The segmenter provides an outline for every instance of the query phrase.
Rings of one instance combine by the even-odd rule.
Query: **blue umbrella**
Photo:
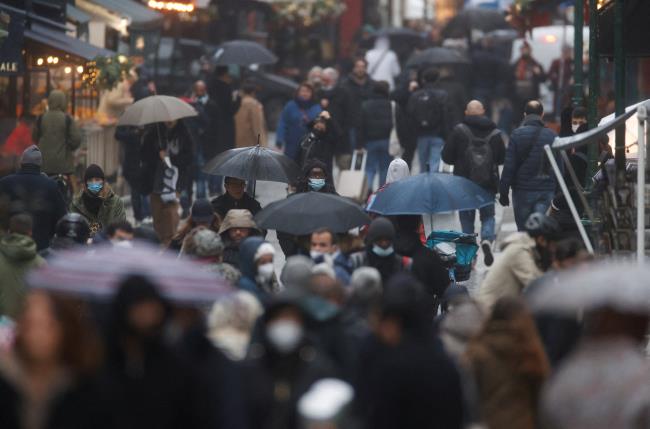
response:
[[[494,195],[480,186],[465,178],[441,173],[424,173],[391,183],[380,190],[374,195],[367,207],[367,211],[384,215],[407,215],[430,214],[460,210],[477,209],[494,203]]]

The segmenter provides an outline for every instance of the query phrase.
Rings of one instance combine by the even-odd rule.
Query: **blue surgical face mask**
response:
[[[87,183],[87,187],[90,192],[94,194],[98,194],[102,189],[103,187],[103,183],[101,182],[95,182],[91,183]]]
[[[325,179],[323,179],[309,178],[308,183],[309,183],[309,187],[314,191],[318,191],[324,187],[326,182],[325,183]]]
[[[389,246],[389,247],[385,249],[377,245],[373,245],[372,252],[376,255],[380,257],[387,257],[393,254],[394,250],[392,246]]]

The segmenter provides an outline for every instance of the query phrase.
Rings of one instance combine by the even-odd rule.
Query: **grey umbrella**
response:
[[[244,40],[233,40],[224,43],[219,46],[213,58],[214,63],[219,66],[232,65],[248,66],[255,64],[274,64],[279,60],[273,53],[263,46],[255,42]]]
[[[512,28],[507,22],[503,13],[497,10],[477,8],[466,8],[460,12],[448,22],[443,31],[444,38],[463,38],[468,36],[472,30],[480,30],[484,32],[488,32],[500,29],[507,29]]]
[[[127,108],[118,121],[118,125],[143,126],[149,124],[161,122],[168,122],[187,117],[197,116],[198,114],[192,106],[178,98],[164,95],[155,95],[141,99]]]
[[[445,65],[466,64],[470,63],[469,59],[464,55],[455,49],[440,47],[432,47],[416,53],[407,61],[406,67],[418,67],[426,65]]]
[[[244,148],[230,149],[215,157],[206,164],[203,171],[208,174],[219,175],[239,178],[246,180],[259,180],[289,183],[297,179],[300,175],[300,170],[297,164],[290,158],[282,154],[258,145]]]
[[[616,261],[615,262],[599,261],[598,266],[594,264],[562,274],[555,278],[551,275],[547,281],[531,292],[530,303],[533,310],[538,311],[574,314],[581,310],[593,310],[601,308],[611,308],[626,313],[650,314],[650,267],[646,265],[640,266],[636,263]]]

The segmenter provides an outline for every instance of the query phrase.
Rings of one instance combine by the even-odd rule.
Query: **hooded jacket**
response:
[[[33,140],[38,145],[43,157],[42,169],[47,175],[62,174],[71,174],[74,170],[74,151],[81,145],[81,133],[74,120],[70,117],[68,134],[66,135],[67,102],[65,94],[59,90],[54,90],[49,94],[48,103],[49,110],[40,117],[33,131]]]
[[[46,249],[55,233],[56,222],[67,213],[66,204],[55,182],[41,174],[41,170],[36,165],[26,164],[16,173],[0,179],[0,206],[8,205],[7,213],[14,213],[27,212],[33,217],[33,227],[32,236],[37,245],[38,250]]]
[[[248,228],[252,230],[251,235],[260,235],[261,231],[257,227],[250,212],[244,209],[232,209],[227,214],[220,226],[219,233],[221,236],[224,243],[223,262],[230,264],[240,270],[240,243],[236,243],[231,240],[228,235],[228,230],[235,228]]]
[[[265,241],[260,237],[251,237],[242,241],[240,245],[240,268],[242,275],[238,283],[239,288],[253,294],[262,302],[267,301],[270,297],[270,293],[271,291],[258,284],[256,279],[257,273],[256,263],[254,258],[258,249]]]
[[[524,232],[513,234],[506,239],[502,246],[502,255],[496,260],[486,276],[478,292],[477,300],[486,311],[490,311],[495,302],[499,299],[506,296],[518,296],[534,280],[538,278],[543,274],[537,262],[539,258],[534,239]]]
[[[541,117],[537,115],[527,115],[521,126],[513,131],[506,151],[505,160],[500,183],[500,193],[506,195],[510,189],[538,191],[554,191],[556,187],[556,182],[553,174],[548,166],[544,146],[552,144],[556,136],[555,132],[545,127]]]
[[[6,315],[14,319],[18,313],[25,294],[24,276],[31,269],[45,264],[45,262],[37,253],[37,248],[36,244],[32,238],[28,236],[20,234],[10,234],[0,238],[0,315]]]
[[[449,139],[444,146],[441,155],[444,162],[454,166],[454,175],[469,178],[471,171],[471,163],[467,151],[471,141],[458,124],[453,130]],[[498,169],[498,165],[504,164],[506,148],[501,133],[492,136],[488,143],[491,148],[494,167],[494,177],[488,189],[496,194],[499,184]],[[476,138],[485,138],[496,129],[495,123],[485,116],[480,116],[465,116],[462,122]]]
[[[115,194],[106,182],[99,194],[102,201],[97,214],[93,214],[85,205],[83,195],[85,191],[83,191],[76,196],[71,203],[70,210],[72,212],[78,213],[85,217],[89,224],[91,229],[91,236],[102,230],[112,223],[126,220],[126,214],[123,203],[120,198]]]

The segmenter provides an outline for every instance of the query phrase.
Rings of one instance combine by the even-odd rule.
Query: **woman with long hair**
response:
[[[99,419],[96,413],[98,400],[92,383],[101,363],[102,349],[100,341],[93,328],[93,324],[81,303],[67,298],[38,291],[28,293],[22,312],[17,321],[16,338],[13,350],[0,357],[0,428],[44,429],[49,428],[93,427]]]

